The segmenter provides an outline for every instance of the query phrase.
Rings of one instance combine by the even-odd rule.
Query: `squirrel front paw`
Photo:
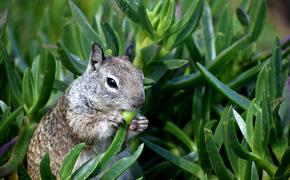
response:
[[[139,133],[143,132],[148,126],[148,122],[149,122],[147,118],[145,116],[141,115],[137,115],[131,122],[129,126],[129,130]]]
[[[111,126],[115,128],[116,128],[125,123],[125,121],[122,116],[122,115],[119,111],[115,110],[117,111],[110,111],[108,114],[108,115],[107,119],[110,125]]]

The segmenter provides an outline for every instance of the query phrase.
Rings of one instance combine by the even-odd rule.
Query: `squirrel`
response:
[[[128,56],[105,57],[102,49],[97,43],[93,43],[89,62],[84,73],[73,81],[53,107],[44,115],[35,131],[28,148],[27,157],[27,164],[28,172],[32,179],[40,179],[39,170],[39,163],[47,151],[50,156],[50,165],[53,173],[59,180],[59,169],[66,155],[72,147],[84,141],[85,146],[77,160],[73,170],[75,170],[87,161],[99,154],[105,152],[111,143],[119,126],[125,122],[121,114],[123,110],[134,110],[143,106],[145,98],[145,94],[143,85],[144,77],[143,73],[132,64]],[[129,123],[126,139],[127,140],[144,131],[148,126],[148,119],[142,115],[138,115]],[[125,179],[132,179],[132,173],[128,172],[126,176],[127,171],[123,174]]]

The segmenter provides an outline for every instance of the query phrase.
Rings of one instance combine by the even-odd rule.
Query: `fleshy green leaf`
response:
[[[93,172],[96,168],[98,164],[99,163],[102,156],[100,155],[99,155],[94,158],[90,160],[85,163],[72,174],[72,179],[74,180],[85,179],[89,178],[89,177]]]
[[[282,68],[281,51],[280,42],[278,38],[276,38],[274,44],[272,52],[272,57],[270,61],[270,76],[271,80],[270,83],[270,87],[271,91],[270,91],[272,99],[270,100],[274,100],[275,98],[282,97]]]
[[[175,11],[176,7],[175,0],[166,0],[168,1],[164,1],[160,16],[160,21],[158,25],[156,33],[159,38],[162,39],[162,37],[167,30],[169,29],[175,18]]]
[[[233,177],[232,173],[227,169],[221,157],[214,141],[213,140],[213,136],[211,131],[207,129],[205,129],[205,137],[206,145],[209,156],[210,162],[215,172],[220,179],[232,179]]]
[[[40,175],[41,179],[46,180],[54,180],[57,178],[53,175],[50,165],[50,160],[49,155],[47,152],[43,157],[41,161],[40,160],[40,165],[39,169],[40,171]]]
[[[236,121],[242,134],[247,142],[249,143],[249,139],[246,127],[246,124],[244,120],[240,115],[234,108],[232,111],[234,120]]]
[[[164,127],[164,130],[168,132],[174,136],[186,145],[190,151],[192,151],[196,149],[196,148],[191,139],[179,128],[171,122],[170,121],[166,121],[166,123]]]
[[[74,168],[76,162],[82,150],[85,146],[85,144],[84,143],[80,143],[72,148],[67,154],[63,161],[61,166],[59,170],[59,173],[60,179],[64,179],[64,180],[71,177],[71,174]]]
[[[119,128],[110,146],[101,159],[91,176],[95,176],[101,171],[105,169],[112,160],[116,154],[120,151],[122,146],[125,139],[126,134],[127,130],[127,125],[126,125],[119,127]]]
[[[290,148],[288,145],[288,147],[284,153],[282,157],[281,162],[275,174],[275,178],[280,179],[280,178],[283,179],[288,179],[290,176],[290,162],[289,164],[290,158]]]
[[[118,161],[109,169],[108,169],[100,179],[103,180],[107,180],[116,179],[134,163],[141,154],[143,150],[144,144],[140,144],[138,148],[134,153],[132,156],[127,157],[123,158]]]
[[[0,13],[0,40],[2,40],[3,36],[4,36],[6,24],[7,22],[8,11],[6,8],[4,11]]]
[[[216,47],[216,52],[219,53],[223,51],[226,48],[230,46],[233,38],[233,19],[231,15],[230,16],[230,12],[228,4],[226,4],[222,14],[221,13],[221,17],[220,17],[217,25],[215,45]]]
[[[258,172],[256,166],[254,162],[252,162],[251,171],[251,180],[259,180]]]
[[[229,120],[229,113],[230,107],[228,106],[226,106],[221,117],[216,129],[214,133],[213,139],[217,146],[217,148],[219,151],[221,147],[225,138],[224,131],[223,133],[224,129],[224,123],[228,118]]]
[[[142,138],[142,140],[148,147],[167,160],[171,162],[182,169],[186,171],[199,178],[199,179],[203,179],[204,175],[202,168],[198,165],[181,157],[178,157],[172,154],[168,151],[157,145],[147,140]]]
[[[15,71],[12,65],[9,61],[8,57],[8,53],[5,47],[4,48],[4,44],[0,41],[0,44],[1,52],[3,60],[2,60],[4,64],[6,76],[7,76],[9,85],[11,86],[12,93],[16,100],[19,104],[23,104],[23,100],[21,92],[16,79]]]
[[[152,79],[144,77],[144,86],[146,86],[151,85],[157,83]]]
[[[184,59],[165,59],[167,60],[163,60],[164,65],[170,70],[177,69],[187,64],[188,64],[188,60]]]
[[[30,69],[28,68],[27,68],[24,74],[23,80],[22,83],[22,94],[24,101],[25,104],[27,108],[28,111],[29,109],[32,105],[34,101],[34,97],[33,92],[34,88],[34,84]]]
[[[145,47],[141,49],[141,56],[142,58],[146,64],[150,64],[152,61],[153,63],[153,61],[159,53],[161,48],[161,46],[159,45],[152,45]]]
[[[266,17],[266,4],[265,0],[257,0],[254,4],[253,2],[254,6],[251,9],[251,15],[250,13],[251,23],[250,27],[251,31],[251,37],[252,41],[253,41],[257,40],[262,31],[263,27],[265,23]]]
[[[241,7],[240,7],[236,9],[236,14],[238,18],[238,19],[243,26],[248,26],[250,24],[250,20],[248,15],[246,11]]]
[[[29,113],[31,120],[36,120],[35,117],[34,118],[36,112],[44,106],[47,102],[49,98],[53,87],[55,76],[55,62],[54,57],[50,54],[49,54],[45,57],[41,57],[45,59],[42,59],[42,60],[44,64],[44,68],[43,66],[44,72],[43,77],[39,91],[39,95],[37,99],[34,103]]]
[[[186,40],[192,33],[194,31],[198,24],[202,14],[204,6],[204,0],[199,0],[196,5],[193,9],[188,9],[191,11],[193,11],[193,13],[190,17],[190,18],[182,28],[181,30],[171,36],[168,41],[167,46],[168,47],[176,47]],[[173,25],[173,30],[175,25]]]
[[[227,139],[229,139],[229,143],[234,152],[240,157],[247,160],[254,160],[258,158],[256,155],[250,152],[249,152],[241,146],[237,138],[237,136],[235,130],[234,122],[230,120],[230,121],[225,122],[225,134]]]
[[[211,62],[207,67],[212,73],[216,73],[217,71],[221,69],[219,68],[225,64],[229,63],[232,59],[232,57],[236,54],[243,48],[249,45],[250,41],[250,37],[249,33],[238,40],[219,54],[214,61]],[[194,85],[201,84],[203,81],[201,74],[198,72],[197,72],[184,76],[176,77],[166,82],[162,88],[165,90],[172,89],[192,88]]]
[[[194,2],[190,3],[190,5],[187,10],[181,18],[171,26],[167,34],[168,36],[173,34],[183,29],[186,25],[190,24],[190,22],[194,22],[195,18],[199,18],[195,16],[197,12],[195,8],[197,7],[197,1]],[[201,2],[200,0],[199,3]],[[203,10],[202,8],[201,10]],[[200,15],[201,17],[201,14]]]
[[[221,82],[215,77],[205,68],[201,65],[202,64],[197,63],[197,66],[201,73],[209,82],[210,83],[219,91],[227,97],[236,104],[240,106],[242,108],[246,110],[250,105],[251,102],[246,98],[240,95],[234,91],[229,88]]]
[[[59,56],[62,63],[68,70],[75,74],[80,75],[84,72],[86,67],[83,65],[77,62],[75,58],[70,53],[61,43],[57,43],[58,51]]]
[[[104,23],[102,26],[108,48],[110,48],[112,51],[112,55],[117,56],[119,53],[119,42],[117,36],[117,34],[111,27],[108,23]]]
[[[101,40],[97,33],[95,32],[91,26],[82,12],[72,0],[70,0],[69,3],[69,4],[73,18],[75,21],[78,27],[82,33],[83,35],[87,40],[87,41],[92,42],[92,41],[96,42],[101,45],[105,50],[106,48],[106,44],[103,42]]]
[[[216,56],[215,39],[214,30],[211,13],[211,11],[208,3],[205,1],[204,7],[203,14],[201,17],[201,24],[203,35],[203,44],[204,42],[205,56],[208,63],[216,58]]]
[[[22,111],[22,106],[19,106],[16,110],[11,113],[10,112],[10,107],[6,109],[2,115],[0,123],[0,132],[4,134],[15,121],[15,119]],[[3,141],[5,137],[4,135],[2,136],[0,136],[0,142],[4,142]]]
[[[37,124],[33,123],[29,125],[26,125],[22,128],[21,128],[18,140],[13,150],[13,152],[8,162],[7,162],[3,165],[0,168],[0,177],[5,176],[12,172],[16,170],[18,165],[22,162],[26,154],[29,143]]]

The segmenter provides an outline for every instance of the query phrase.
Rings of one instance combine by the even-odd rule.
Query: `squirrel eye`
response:
[[[107,79],[107,83],[109,87],[113,88],[118,89],[118,87],[116,81],[113,79],[108,77]]]

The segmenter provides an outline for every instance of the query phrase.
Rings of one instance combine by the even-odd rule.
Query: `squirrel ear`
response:
[[[96,64],[104,60],[105,59],[104,55],[103,50],[100,45],[95,42],[94,42],[91,49],[90,62],[90,66],[91,64],[94,70],[95,68],[95,64]]]
[[[125,54],[125,55],[129,57],[130,61],[133,61],[134,57],[134,45],[132,42],[127,48]]]

